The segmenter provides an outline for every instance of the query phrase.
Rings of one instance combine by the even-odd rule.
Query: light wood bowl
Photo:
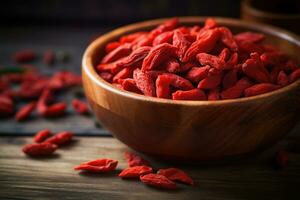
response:
[[[90,44],[83,56],[82,68],[84,89],[89,102],[94,113],[103,126],[109,130],[115,137],[135,150],[161,158],[184,161],[203,161],[233,158],[261,150],[273,144],[290,131],[299,120],[300,102],[300,80],[290,85],[274,92],[252,97],[231,100],[209,101],[178,101],[148,97],[118,89],[99,77],[94,69],[104,53],[105,44],[116,39],[125,34],[143,30],[148,30],[161,23],[166,19],[159,19],[134,24],[114,30],[100,37]],[[255,31],[262,32],[267,35],[267,41],[276,45],[300,62],[300,41],[297,36],[280,29],[224,18],[216,18],[218,23],[229,27],[235,32],[244,31]],[[201,17],[181,17],[180,24],[190,25],[203,23],[205,18]]]

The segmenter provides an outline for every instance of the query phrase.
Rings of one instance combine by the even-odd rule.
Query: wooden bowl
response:
[[[272,25],[281,27],[294,32],[300,35],[300,1],[298,0],[243,0],[241,3],[241,18],[244,20],[255,22],[270,24]]]
[[[151,29],[167,19],[159,19],[134,24],[117,29],[100,37],[90,44],[83,56],[82,69],[84,90],[93,111],[100,122],[106,128],[118,139],[135,150],[161,158],[184,161],[200,161],[217,160],[236,157],[263,149],[273,144],[290,131],[299,119],[300,101],[300,80],[277,91],[252,97],[231,100],[209,101],[179,101],[149,97],[121,90],[112,85],[99,77],[94,69],[104,53],[105,44],[116,39],[125,34]],[[235,32],[244,31],[259,31],[267,35],[267,40],[278,46],[300,62],[300,40],[294,35],[285,31],[267,26],[263,26],[231,19],[216,18],[218,23],[229,27]],[[204,22],[204,17],[182,17],[179,24],[190,25]]]

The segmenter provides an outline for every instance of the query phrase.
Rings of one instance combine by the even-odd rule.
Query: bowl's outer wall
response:
[[[279,92],[271,97],[264,98],[260,98],[250,101],[241,101],[237,103],[217,104],[212,104],[208,103],[196,106],[194,105],[172,104],[143,100],[107,90],[102,84],[98,84],[92,76],[96,76],[95,71],[91,70],[92,66],[83,66],[83,83],[86,95],[91,106],[96,116],[103,125],[117,138],[134,149],[142,152],[163,157],[169,158],[197,160],[213,160],[245,154],[262,149],[274,143],[291,130],[299,119],[298,114],[300,110],[299,102],[300,98],[300,84],[298,81],[292,89]],[[120,30],[107,37],[105,43],[101,42],[101,45],[96,44],[94,50],[85,55],[90,58],[94,66],[99,62],[99,58],[103,54],[104,44],[109,41],[115,40],[116,38],[129,32],[133,32],[150,28],[160,23],[160,21],[155,21],[155,23],[149,23],[142,27],[133,27],[129,30]],[[268,42],[274,43],[294,57],[299,61],[297,55],[300,51],[300,47],[291,41],[283,40],[284,35],[280,34],[276,36],[262,29],[261,32],[265,32]],[[218,20],[218,22],[232,28],[235,32],[246,31],[260,31],[250,26],[244,27],[240,27],[236,24],[231,24],[226,21]],[[203,18],[194,18],[194,23],[201,21],[203,22]]]

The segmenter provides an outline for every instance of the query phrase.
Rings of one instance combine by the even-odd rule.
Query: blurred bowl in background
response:
[[[243,0],[241,4],[241,17],[243,20],[255,22],[264,23],[276,26],[281,27],[294,32],[300,34],[300,0]]]

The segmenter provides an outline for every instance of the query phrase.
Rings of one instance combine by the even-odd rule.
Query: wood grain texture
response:
[[[46,159],[34,159],[26,157],[20,150],[23,144],[31,142],[32,138],[24,137],[0,137],[0,199],[6,200],[15,199],[21,200],[67,199],[84,199],[88,200],[93,199],[109,200],[132,199],[186,199],[231,200],[236,199],[253,200],[262,199],[266,200],[299,199],[300,197],[299,189],[300,179],[300,155],[292,154],[291,163],[286,169],[281,171],[275,170],[270,166],[269,162],[275,151],[282,146],[284,142],[256,157],[225,165],[211,166],[207,165],[191,166],[182,166],[171,163],[164,163],[148,158],[156,168],[173,166],[178,167],[184,170],[192,176],[196,183],[194,187],[180,185],[181,190],[173,192],[162,191],[151,188],[144,185],[138,181],[127,181],[119,179],[116,175],[122,168],[126,167],[126,163],[123,157],[123,153],[128,148],[113,138],[85,137],[77,137],[77,141],[71,145],[58,150],[56,156]],[[92,159],[106,157],[119,160],[119,164],[115,173],[103,175],[80,174],[72,169],[78,163]]]
[[[86,95],[97,118],[114,136],[135,150],[167,159],[207,161],[225,159],[237,157],[269,147],[290,131],[300,119],[298,114],[300,110],[300,80],[288,86],[273,92],[252,97],[229,100],[215,101],[179,101],[149,97],[117,89],[99,77],[94,69],[100,58],[106,43],[128,33],[151,29],[165,20],[154,20],[131,25],[117,29],[104,35],[91,44],[86,51],[83,60],[83,82]],[[293,57],[300,63],[300,41],[297,36],[275,28],[247,23],[241,21],[221,18],[217,18],[218,24],[227,26],[235,32],[250,31],[262,32],[267,36],[267,41],[274,44]],[[181,24],[188,25],[204,22],[204,18],[197,17],[180,18]]]

